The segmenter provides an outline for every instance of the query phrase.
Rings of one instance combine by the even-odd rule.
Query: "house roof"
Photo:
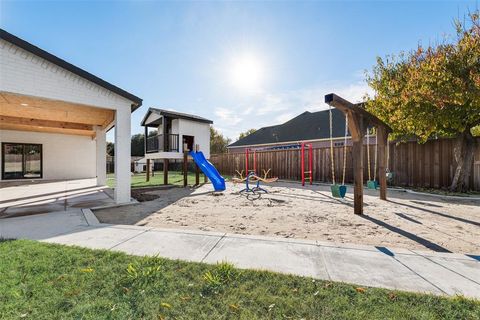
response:
[[[142,126],[145,126],[145,123],[150,114],[154,113],[160,116],[164,116],[177,119],[184,119],[199,122],[211,124],[213,123],[213,121],[202,117],[190,114],[182,113],[163,109],[153,108],[149,108],[141,123]]]
[[[228,147],[244,147],[256,145],[271,144],[286,142],[297,142],[330,138],[329,115],[329,110],[313,112],[307,111],[288,121],[280,125],[264,127],[245,137],[229,145]],[[344,137],[345,133],[345,117],[341,111],[336,109],[332,109],[332,120],[333,128],[332,133],[333,137]]]
[[[24,40],[13,35],[2,29],[0,29],[0,38],[15,45],[50,62],[75,74],[94,83],[119,95],[133,102],[131,109],[132,112],[142,105],[142,99],[98,77],[66,61],[34,45]]]

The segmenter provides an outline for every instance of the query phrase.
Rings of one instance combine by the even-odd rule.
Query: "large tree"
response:
[[[144,134],[135,134],[131,136],[131,156],[144,156]],[[113,156],[114,156],[114,149],[115,145],[111,142],[107,142],[107,154]],[[155,130],[148,133],[149,137],[157,135],[157,130]]]
[[[239,135],[238,141],[239,140],[257,131],[255,130],[257,129],[253,129],[253,128],[248,130],[244,132],[241,132]]]
[[[440,44],[425,46],[419,45],[417,49],[409,53],[402,53],[398,56],[390,56],[385,59],[377,58],[377,63],[368,79],[368,83],[375,91],[374,97],[367,97],[367,109],[392,126],[394,138],[401,139],[410,139],[414,136],[422,143],[431,138],[443,136],[455,137],[457,141],[454,152],[457,165],[450,189],[454,191],[466,191],[468,184],[476,141],[472,135],[479,131],[480,119],[480,29],[479,10],[471,14],[467,23],[455,22],[457,37],[452,41],[445,40]]]
[[[144,134],[135,134],[131,136],[131,156],[144,156]]]
[[[212,154],[225,153],[227,152],[227,148],[226,148],[231,141],[229,138],[223,136],[223,134],[211,126],[210,127],[210,150]]]
[[[114,143],[110,142],[107,142],[106,147],[106,151],[108,155],[113,156],[114,156]]]

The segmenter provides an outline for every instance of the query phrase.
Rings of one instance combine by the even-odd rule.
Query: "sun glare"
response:
[[[245,54],[233,60],[231,68],[231,80],[233,85],[238,88],[242,90],[249,91],[255,91],[259,90],[263,79],[263,67],[258,58],[253,55],[249,54]]]

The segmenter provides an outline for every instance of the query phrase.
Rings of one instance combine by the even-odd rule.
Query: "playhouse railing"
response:
[[[167,134],[166,137],[162,134],[157,135],[148,137],[145,142],[146,146],[146,153],[161,152],[179,152],[179,134]]]

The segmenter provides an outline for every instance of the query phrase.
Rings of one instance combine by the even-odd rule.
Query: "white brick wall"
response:
[[[77,75],[26,51],[4,40],[0,39],[0,91],[4,91],[26,95],[35,96],[64,101],[79,103],[109,109],[126,109],[130,112],[131,101],[108,90]]]
[[[96,177],[96,141],[91,139],[90,137],[60,134],[50,133],[30,132],[20,131],[0,130],[0,142],[27,143],[42,144],[43,160],[43,179],[47,180],[66,179],[91,178]],[[103,153],[104,158],[106,153]]]

